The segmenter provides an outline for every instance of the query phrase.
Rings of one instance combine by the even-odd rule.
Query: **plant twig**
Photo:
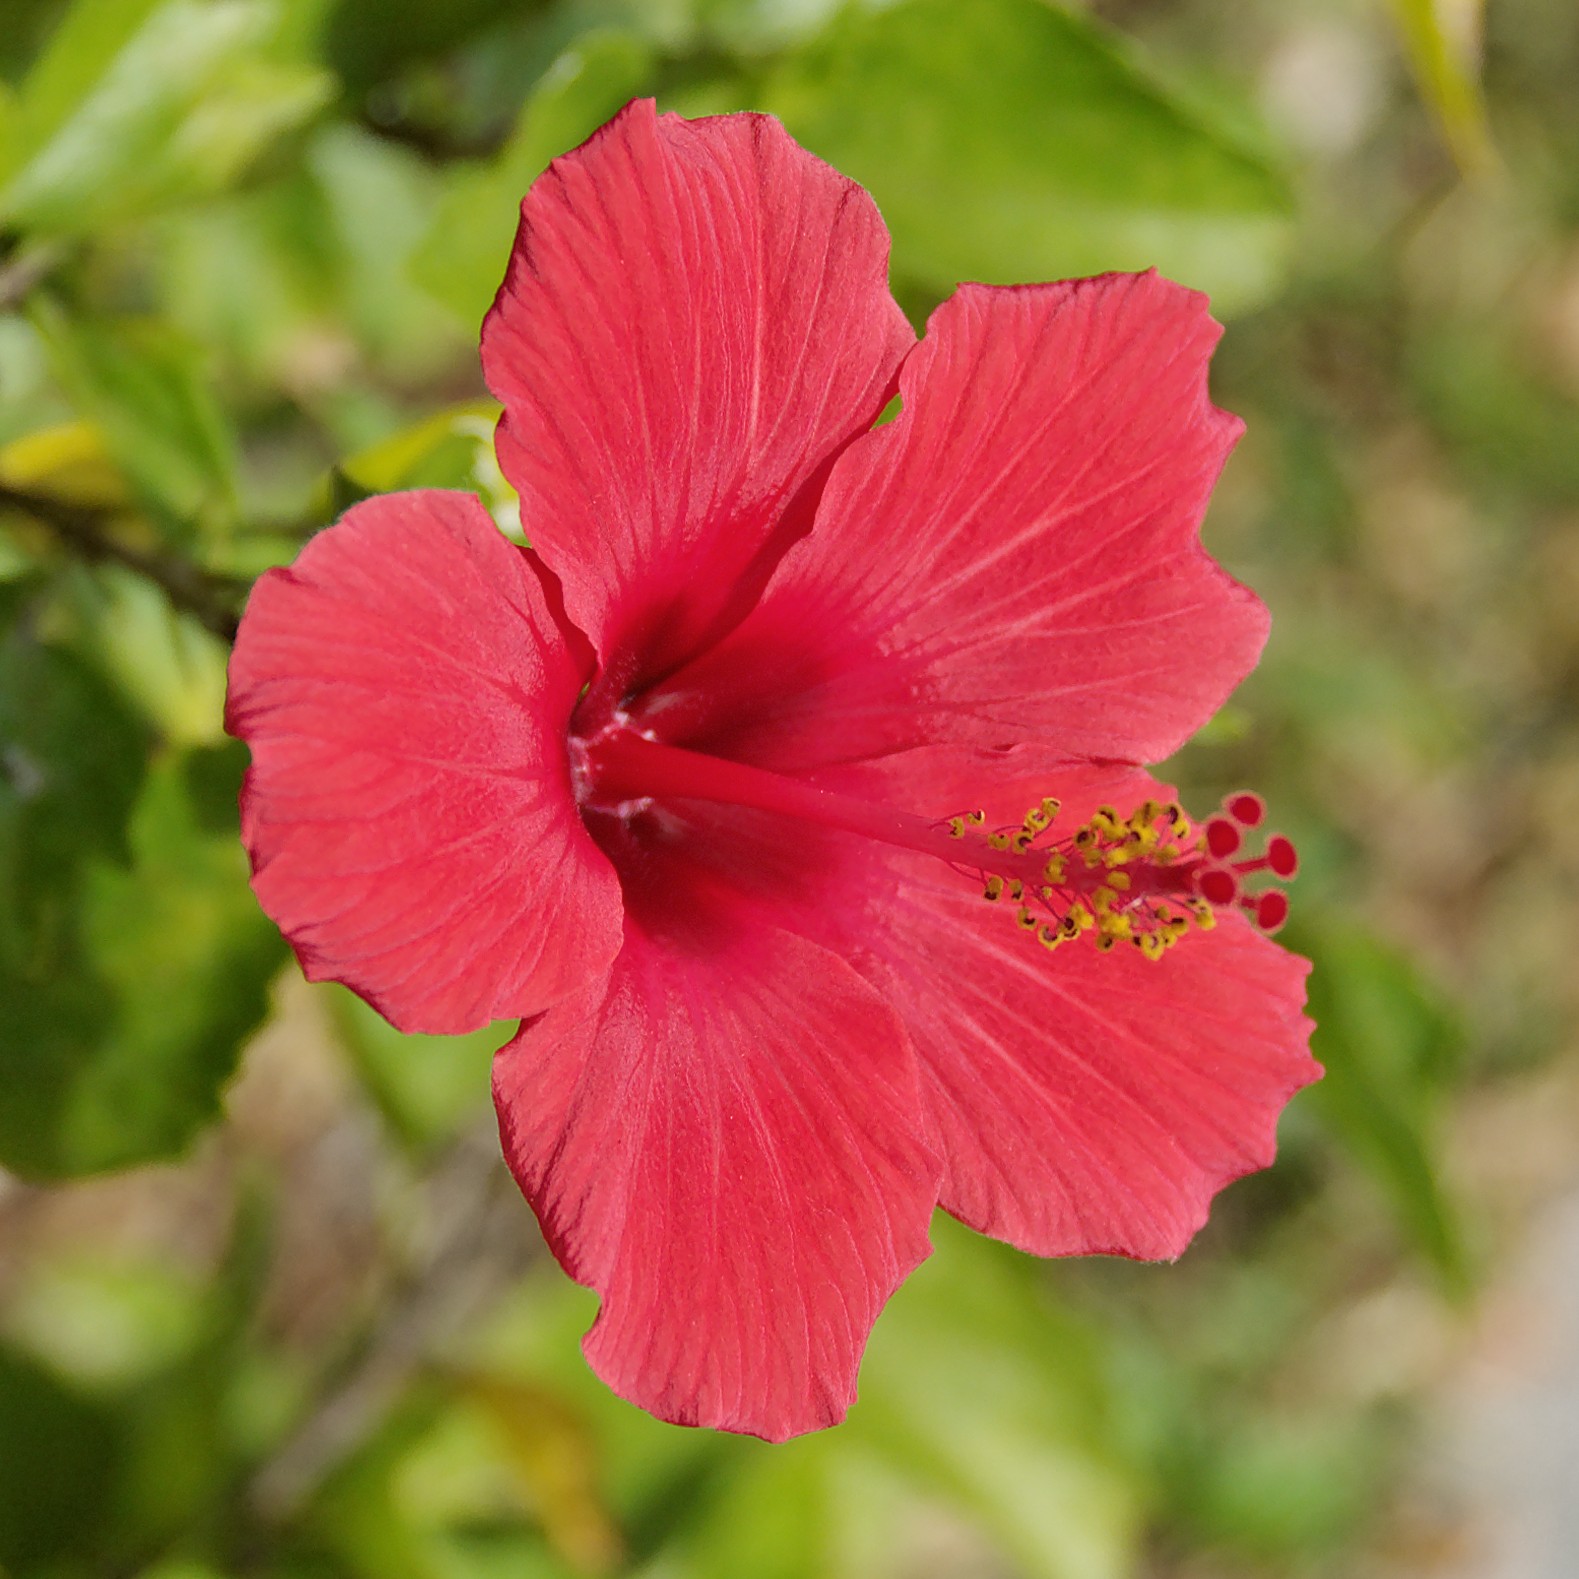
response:
[[[105,512],[18,489],[0,483],[0,509],[17,511],[47,529],[63,546],[90,563],[116,563],[157,584],[174,607],[193,616],[207,629],[228,643],[235,639],[239,623],[239,609],[249,587],[245,580],[214,573],[170,553],[135,548],[119,540],[108,528]]]

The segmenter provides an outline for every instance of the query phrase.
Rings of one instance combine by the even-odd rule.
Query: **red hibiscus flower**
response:
[[[536,182],[481,346],[485,376],[504,406],[497,447],[532,548],[513,546],[474,497],[432,490],[369,499],[256,586],[231,663],[228,727],[252,747],[242,818],[257,893],[312,977],[344,981],[406,1031],[462,1032],[504,1016],[524,1022],[497,1058],[495,1092],[506,1157],[565,1270],[603,1298],[585,1352],[611,1387],[663,1418],[783,1438],[841,1418],[877,1311],[926,1252],[933,1207],[1036,1254],[1178,1255],[1224,1183],[1271,1161],[1278,1110],[1314,1074],[1301,1007],[1306,966],[1261,935],[1281,920],[1292,846],[1240,847],[1261,806],[1249,795],[1198,827],[1144,771],[1205,721],[1258,658],[1267,615],[1198,545],[1198,522],[1239,424],[1207,400],[1206,364],[1218,334],[1201,297],[1150,274],[1010,289],[963,285],[916,339],[886,287],[887,235],[869,198],[760,115],[686,121],[637,102]],[[873,427],[897,389],[900,415]]]

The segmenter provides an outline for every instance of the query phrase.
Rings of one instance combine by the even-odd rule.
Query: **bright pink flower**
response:
[[[232,661],[228,727],[253,748],[242,819],[257,891],[312,977],[345,981],[404,1030],[459,1033],[503,1016],[525,1022],[497,1059],[495,1090],[506,1156],[562,1265],[604,1301],[585,1350],[614,1389],[665,1418],[782,1438],[841,1418],[877,1311],[927,1250],[933,1206],[1037,1254],[1178,1255],[1225,1182],[1271,1161],[1278,1110],[1314,1074],[1302,1010],[1304,965],[1254,929],[1280,920],[1292,845],[1241,852],[1261,804],[1243,795],[1198,829],[1144,771],[1205,721],[1258,658],[1267,615],[1198,545],[1198,522],[1240,424],[1209,404],[1205,369],[1218,333],[1200,296],[1148,274],[1016,288],[960,287],[917,342],[886,287],[887,235],[869,198],[758,115],[685,122],[638,102],[548,172],[529,192],[507,278],[483,330],[483,369],[505,408],[497,446],[534,548],[515,548],[470,495],[426,491],[367,500],[256,587]],[[901,415],[872,427],[897,387]]]

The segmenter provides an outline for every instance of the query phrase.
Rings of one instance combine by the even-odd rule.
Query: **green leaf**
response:
[[[46,1572],[66,1574],[86,1571],[66,1564],[96,1549],[113,1509],[114,1488],[121,1460],[121,1436],[112,1411],[68,1388],[50,1372],[18,1352],[0,1346],[0,1570],[22,1577]]]
[[[161,0],[74,0],[26,77],[24,89],[8,119],[6,139],[0,143],[0,179],[6,176],[44,147],[72,116]]]
[[[97,1394],[114,1393],[162,1371],[190,1348],[200,1316],[199,1291],[185,1270],[154,1258],[119,1257],[109,1262],[97,1251],[89,1257],[79,1249],[33,1264],[10,1296],[5,1314],[6,1337],[20,1342],[60,1374]]]
[[[1152,267],[1211,293],[1218,311],[1240,311],[1268,297],[1280,277],[1290,201],[1285,183],[1263,155],[1136,64],[1119,39],[1092,21],[1032,0],[904,0],[886,7],[855,6],[769,78],[762,100],[803,143],[871,190],[893,234],[895,271],[942,293],[961,280],[1011,283]]]
[[[1391,9],[1422,90],[1441,125],[1458,164],[1465,174],[1485,170],[1492,162],[1492,148],[1478,73],[1478,52],[1484,0],[1471,0],[1468,5],[1441,0],[1391,0]]]
[[[72,645],[105,673],[157,728],[162,739],[177,746],[212,746],[223,742],[222,720],[229,647],[192,618],[176,612],[161,591],[149,581],[117,566],[103,566],[67,577],[63,588],[80,623]]]
[[[278,135],[308,119],[329,97],[333,82],[325,73],[270,59],[266,51],[278,18],[278,6],[267,0],[169,0],[155,9],[144,0],[80,0],[23,89],[6,155],[10,178],[0,190],[0,222],[33,233],[80,234],[228,187]]]
[[[881,1316],[863,1365],[860,1402],[851,1414],[847,1434],[868,1444],[904,1478],[972,1515],[1018,1567],[1034,1579],[1119,1579],[1131,1572],[1137,1528],[1137,1492],[1118,1460],[1111,1406],[1101,1379],[1100,1337],[1041,1296],[1035,1265],[939,1216],[933,1229],[938,1251],[907,1283]]]
[[[243,754],[238,746],[166,756],[151,771],[130,823],[128,868],[91,860],[82,874],[74,930],[46,967],[6,968],[0,989],[9,1010],[0,1025],[0,1163],[39,1178],[83,1174],[177,1154],[218,1111],[220,1091],[233,1071],[242,1043],[266,1016],[268,984],[284,958],[283,940],[253,902],[232,817]]]
[[[198,1302],[188,1344],[163,1369],[125,1392],[122,1412],[128,1443],[115,1550],[162,1552],[201,1525],[226,1493],[232,1492],[244,1464],[233,1397],[237,1368],[250,1355],[249,1344],[271,1262],[271,1222],[263,1200],[249,1189],[242,1190],[224,1260]]]
[[[1317,1024],[1311,1047],[1327,1073],[1304,1099],[1386,1191],[1405,1231],[1453,1289],[1463,1290],[1469,1277],[1462,1221],[1442,1187],[1433,1152],[1436,1095],[1462,1044],[1462,1027],[1405,956],[1364,932],[1350,927],[1327,927],[1310,936],[1292,935],[1289,945],[1311,956],[1310,1011]]]
[[[403,381],[430,376],[441,368],[450,377],[458,352],[475,361],[475,325],[464,331],[410,277],[411,258],[429,229],[443,187],[438,172],[411,151],[343,122],[325,127],[312,138],[306,160],[317,210],[312,245],[321,250],[319,268],[332,270],[338,297],[331,308],[374,358]],[[388,430],[384,423],[369,439]]]
[[[502,1024],[461,1036],[406,1035],[398,1031],[364,1001],[343,988],[324,988],[331,995],[333,1020],[372,1097],[400,1137],[413,1148],[426,1149],[452,1136],[489,1100],[492,1057],[514,1032],[514,1025]]]
[[[126,824],[143,782],[149,733],[106,682],[77,656],[37,641],[21,621],[0,644],[0,970],[50,974],[70,949],[71,910],[82,867],[89,861],[111,862],[128,858]]]
[[[203,521],[228,522],[236,510],[236,448],[229,422],[215,394],[200,350],[157,320],[111,323],[68,314],[53,302],[35,301],[31,315],[43,338],[55,376],[82,416],[96,423],[112,456],[170,526],[187,526]]]
[[[648,82],[654,63],[649,44],[625,32],[601,31],[584,35],[554,63],[525,104],[507,146],[492,164],[463,169],[453,180],[412,263],[412,277],[469,324],[479,324],[502,280],[517,222],[521,197],[551,159],[582,142]]]
[[[353,90],[363,90],[406,69],[432,62],[491,24],[547,10],[547,0],[447,0],[441,5],[428,0],[330,0],[323,44],[326,57]]]
[[[342,460],[335,467],[316,501],[319,513],[335,517],[351,505],[374,494],[409,488],[456,488],[475,492],[493,454],[493,432],[500,408],[491,401],[471,401],[447,408],[408,426]]]

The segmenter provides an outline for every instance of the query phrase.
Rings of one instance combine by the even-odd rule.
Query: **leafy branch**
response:
[[[110,529],[108,512],[0,484],[0,510],[20,513],[48,531],[63,547],[88,563],[115,563],[158,585],[174,608],[193,616],[207,629],[227,643],[234,642],[239,624],[239,611],[250,585],[247,581],[208,570],[172,553],[137,548],[120,540]]]

